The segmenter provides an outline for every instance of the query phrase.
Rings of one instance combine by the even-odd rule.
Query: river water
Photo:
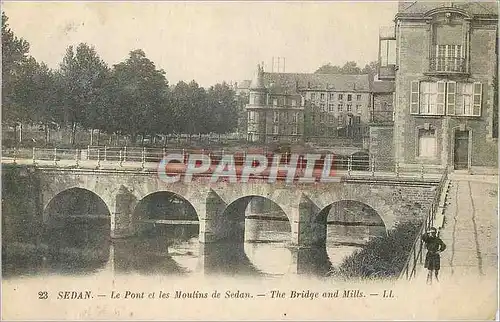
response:
[[[12,242],[3,243],[3,263],[2,268],[4,277],[62,274],[99,274],[103,272],[111,272],[115,274],[179,275],[196,274],[273,276],[277,277],[289,274],[302,273],[312,275],[325,276],[332,266],[339,265],[345,257],[362,248],[364,243],[370,238],[385,233],[385,228],[378,226],[347,226],[336,224],[328,224],[326,248],[298,250],[287,245],[291,238],[289,222],[246,219],[245,226],[258,227],[252,233],[254,242],[225,242],[202,244],[198,242],[199,232],[199,225],[172,225],[150,224],[135,237],[112,240],[109,236],[109,218],[101,216],[79,216],[61,218],[46,231],[38,243]]]

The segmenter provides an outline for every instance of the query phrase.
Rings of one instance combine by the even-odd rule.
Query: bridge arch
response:
[[[125,261],[129,262],[129,268],[139,271],[143,270],[157,272],[164,274],[181,274],[196,271],[199,257],[199,242],[200,224],[196,210],[190,201],[177,193],[167,190],[161,190],[149,193],[135,202],[131,212],[132,219],[131,224],[134,237],[130,238],[124,248],[127,252],[121,252]],[[143,263],[137,261],[133,258],[148,258],[147,269]],[[138,256],[130,256],[130,253],[137,253]]]
[[[51,203],[63,194],[69,191],[87,191],[91,193],[95,196],[101,201],[105,204],[109,212],[112,213],[114,208],[114,201],[112,197],[113,193],[106,187],[100,191],[101,189],[83,184],[74,184],[70,185],[59,184],[55,185],[45,186],[42,189],[42,212],[44,215],[43,219],[45,223],[46,217],[45,218],[46,211]]]
[[[255,194],[238,197],[221,207],[211,221],[214,234],[218,243],[229,249],[227,250],[228,256],[221,256],[227,267],[238,267],[241,272],[249,269],[249,265],[260,274],[282,275],[289,271],[293,259],[291,251],[286,246],[290,245],[292,233],[291,223],[283,208],[270,198]]]
[[[390,196],[373,193],[369,187],[351,189],[350,185],[346,185],[343,188],[342,194],[334,191],[338,189],[326,190],[305,194],[306,197],[314,204],[315,212],[313,220],[316,223],[320,223],[321,216],[318,217],[321,213],[327,209],[331,209],[332,205],[339,202],[348,200],[352,202],[357,202],[365,205],[371,208],[379,215],[387,230],[393,229],[396,223],[395,213],[397,210]]]
[[[340,216],[344,216],[344,219],[349,220],[345,222],[359,223],[363,223],[359,221],[354,221],[357,219],[364,220],[368,217],[368,221],[364,222],[369,225],[376,226],[383,226],[387,233],[388,228],[384,218],[378,213],[376,209],[367,203],[362,201],[350,199],[343,199],[334,201],[320,209],[315,219],[316,222],[329,224],[329,222],[334,223],[339,222]],[[352,209],[347,211],[348,214],[341,212],[341,206],[345,209]],[[366,214],[367,216],[359,216],[362,213]],[[350,213],[351,218],[348,217]]]
[[[43,208],[43,221],[45,224],[49,220],[51,210],[59,213],[64,210],[69,211],[80,212],[83,210],[79,206],[78,199],[83,198],[89,201],[94,201],[94,206],[101,209],[100,213],[108,212],[106,213],[111,217],[111,205],[97,193],[89,189],[75,186],[75,187],[66,188],[59,191],[46,201]],[[87,204],[88,208],[93,204]],[[71,204],[66,203],[63,201],[71,202]],[[70,209],[64,209],[65,207]],[[86,210],[92,210],[91,208]]]
[[[103,199],[96,193],[87,189],[75,187],[58,192],[48,203],[43,212],[43,226],[42,243],[47,246],[46,260],[48,266],[60,271],[68,271],[74,273],[84,273],[104,267],[110,259],[110,243],[111,211]]]
[[[177,204],[182,203],[185,207],[184,212],[180,213],[168,213],[169,218],[165,218],[163,219],[182,220],[199,220],[199,215],[195,207],[192,202],[182,195],[177,192],[168,190],[159,190],[150,193],[144,196],[139,200],[134,208],[134,214],[141,215],[137,212],[147,210],[142,208],[148,205],[156,204],[156,208],[158,208],[165,205],[164,201]],[[158,213],[154,214],[149,214],[157,216],[161,214]]]
[[[262,198],[271,201],[281,209],[287,217],[290,222],[297,219],[293,210],[295,206],[295,202],[300,197],[301,191],[295,187],[286,186],[282,186],[278,184],[275,186],[267,184],[265,185],[240,184],[224,191],[217,191],[217,193],[222,199],[226,205],[229,205],[236,202],[245,202],[242,200],[248,200],[245,198]]]
[[[219,209],[218,213],[215,218],[211,218],[217,228],[218,240],[229,240],[237,242],[250,241],[255,241],[258,236],[254,234],[254,236],[244,234],[245,228],[245,221],[249,219],[252,220],[266,220],[284,223],[282,226],[291,230],[290,222],[291,222],[282,206],[281,206],[269,197],[255,194],[256,195],[248,195],[237,197]]]
[[[326,251],[332,265],[340,265],[344,257],[350,254],[354,251],[363,247],[370,239],[387,235],[387,227],[382,216],[372,207],[366,203],[356,200],[347,199],[335,201],[320,210],[315,219],[315,224],[318,226],[316,239],[320,245],[325,245]]]

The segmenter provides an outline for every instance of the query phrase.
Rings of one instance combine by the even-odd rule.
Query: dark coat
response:
[[[421,237],[424,242],[427,250],[424,267],[430,270],[440,270],[440,257],[439,252],[444,251],[446,247],[445,243],[438,237],[433,237],[426,233]]]

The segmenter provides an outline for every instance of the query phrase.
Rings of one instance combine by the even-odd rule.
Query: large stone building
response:
[[[370,93],[369,75],[308,74],[304,73],[266,73],[259,65],[249,89],[249,103],[246,108],[248,113],[248,140],[255,142],[262,142],[283,141],[294,142],[301,141],[307,138],[361,137],[364,133],[369,119]]]
[[[454,2],[400,1],[392,34],[380,34],[379,78],[395,82],[394,103],[394,157],[399,166],[409,168],[422,167],[464,169],[474,172],[498,166],[498,117],[496,84],[497,80],[498,60],[497,26],[498,22],[497,5],[493,2],[482,2],[462,1]]]

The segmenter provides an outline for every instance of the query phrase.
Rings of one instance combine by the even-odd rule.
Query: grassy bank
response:
[[[345,259],[339,266],[333,268],[329,273],[330,276],[341,279],[346,278],[346,279],[359,278],[363,279],[370,278],[395,278],[399,275],[407,260],[412,246],[423,222],[419,219],[418,221],[406,222],[398,224],[393,230],[389,231],[387,236],[376,238],[369,241],[363,249],[356,251]]]

